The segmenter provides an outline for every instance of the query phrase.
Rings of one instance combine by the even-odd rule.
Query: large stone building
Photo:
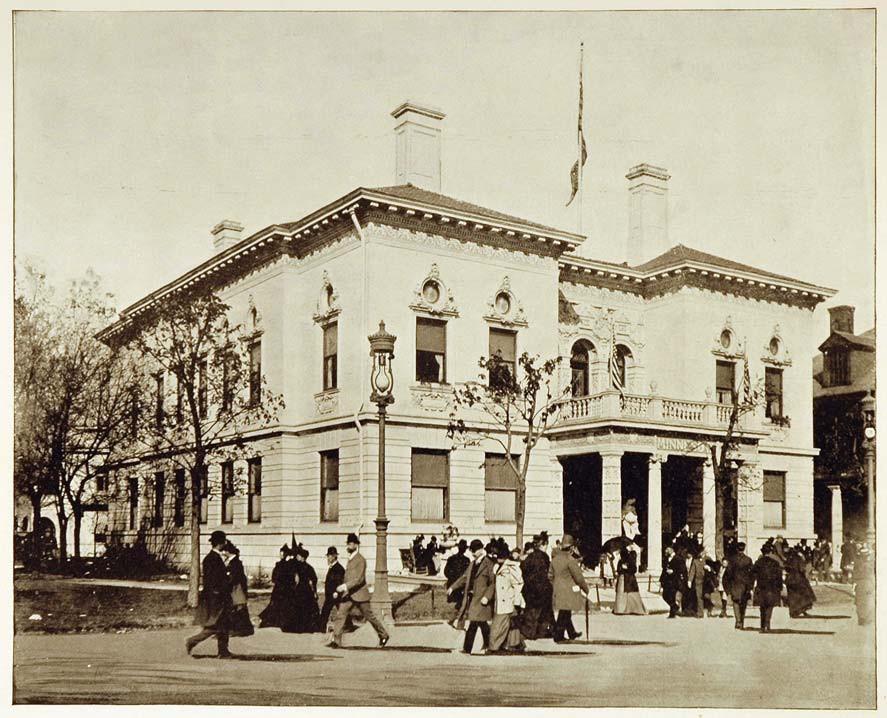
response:
[[[214,229],[214,256],[124,311],[113,330],[135,320],[144,308],[198,282],[215,289],[229,305],[235,321],[254,324],[269,388],[284,395],[286,408],[253,447],[262,475],[260,492],[231,498],[224,518],[218,501],[210,501],[203,530],[225,529],[242,548],[246,565],[271,564],[282,541],[294,532],[318,560],[329,544],[341,545],[348,531],[362,532],[365,552],[372,558],[377,476],[377,417],[370,401],[368,341],[381,319],[396,337],[395,404],[389,408],[386,466],[391,568],[400,568],[397,550],[418,533],[437,534],[450,523],[465,537],[514,536],[514,482],[497,467],[495,446],[453,450],[445,432],[453,384],[477,378],[477,359],[499,349],[507,360],[524,353],[563,357],[560,382],[574,388],[556,428],[534,451],[527,481],[526,532],[573,530],[591,553],[604,540],[620,533],[622,501],[631,496],[638,500],[642,532],[650,536],[651,567],[657,565],[662,541],[686,523],[714,547],[714,477],[705,442],[724,434],[730,393],[739,383],[747,355],[752,376],[768,382],[767,407],[742,419],[740,448],[733,463],[740,477],[737,506],[729,507],[730,521],[752,551],[768,536],[809,537],[813,535],[813,446],[809,360],[815,349],[812,312],[833,291],[667,242],[668,172],[642,164],[627,173],[631,212],[629,265],[582,258],[576,252],[584,237],[441,195],[440,136],[444,113],[407,102],[396,110],[397,177],[395,186],[352,191],[296,221],[270,226],[242,239],[238,223],[223,222]],[[131,481],[133,501],[112,510],[112,526],[126,537],[136,513],[152,511],[148,474],[135,465],[116,471],[116,481]],[[624,401],[612,387],[610,363],[614,335],[616,359],[625,387]],[[210,467],[210,481],[219,481],[219,467]]]

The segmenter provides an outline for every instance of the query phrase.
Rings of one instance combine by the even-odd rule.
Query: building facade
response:
[[[440,134],[444,113],[407,102],[396,110],[397,185],[373,189],[359,188],[295,222],[273,225],[241,240],[239,224],[225,221],[214,229],[215,254],[203,264],[124,311],[105,337],[136,321],[145,308],[194,286],[212,288],[231,306],[232,321],[251,324],[260,341],[260,361],[270,389],[283,395],[287,407],[254,443],[253,459],[239,468],[251,476],[260,471],[260,488],[229,499],[224,515],[219,501],[208,501],[204,530],[225,529],[241,548],[246,566],[270,566],[282,541],[294,534],[317,559],[352,530],[364,535],[364,550],[372,561],[378,461],[378,426],[375,406],[370,403],[368,337],[382,320],[396,337],[394,403],[388,410],[386,463],[390,569],[401,567],[396,548],[406,548],[415,534],[440,534],[445,525],[457,525],[463,537],[514,536],[514,483],[501,468],[496,445],[454,449],[446,433],[454,385],[478,378],[477,358],[499,351],[509,361],[523,353],[562,359],[558,381],[568,394],[555,429],[533,451],[527,482],[526,533],[573,531],[590,553],[620,531],[623,501],[635,497],[654,570],[664,541],[684,524],[702,532],[714,550],[714,475],[706,446],[726,430],[731,392],[741,384],[746,357],[751,377],[767,383],[767,406],[742,418],[735,458],[738,498],[729,509],[731,529],[753,549],[776,532],[790,539],[813,536],[813,429],[810,409],[813,308],[833,291],[679,245],[669,248],[667,230],[668,172],[646,164],[628,172],[631,265],[590,260],[576,253],[584,237],[440,195]],[[111,506],[111,529],[130,540],[139,529],[139,515],[154,512],[150,478],[134,463],[112,471],[112,481],[129,483],[131,499]],[[187,542],[184,528],[168,546],[185,558]],[[625,389],[622,395],[613,386],[613,365]],[[210,467],[210,481],[220,481],[221,467]]]

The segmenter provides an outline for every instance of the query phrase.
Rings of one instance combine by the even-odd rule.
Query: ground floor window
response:
[[[222,523],[233,523],[234,515],[234,508],[233,504],[234,492],[234,471],[233,462],[224,462],[221,466],[221,497],[222,515],[221,519]]]
[[[261,522],[262,481],[262,461],[260,457],[249,460],[248,465],[248,522]]]
[[[489,522],[514,522],[516,513],[516,494],[518,483],[518,478],[508,462],[505,454],[493,454],[487,453],[485,457],[484,469],[485,473],[485,520]],[[512,455],[512,459],[517,466],[519,462],[519,455]]]
[[[785,528],[785,472],[765,471],[763,485],[764,514],[763,519],[764,528],[780,529]]]
[[[321,452],[321,480],[320,507],[321,521],[336,522],[339,517],[339,450]]]
[[[413,521],[436,521],[447,520],[449,505],[449,452],[445,451],[422,449],[413,449],[411,468],[411,515]]]
[[[174,517],[174,525],[177,527],[183,527],[185,523],[185,504],[186,490],[185,469],[177,469],[174,474],[175,486]]]

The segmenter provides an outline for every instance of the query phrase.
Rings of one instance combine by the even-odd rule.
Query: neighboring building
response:
[[[856,335],[854,328],[854,307],[844,305],[830,308],[830,335],[819,347],[820,353],[813,360],[814,433],[815,444],[821,451],[815,462],[815,528],[817,535],[828,536],[832,541],[835,555],[839,556],[844,536],[863,540],[867,527],[867,491],[864,460],[864,418],[860,409],[860,401],[869,393],[875,396],[875,328]]]
[[[736,531],[752,552],[769,536],[780,533],[791,539],[813,535],[813,472],[812,381],[803,358],[814,354],[812,310],[834,291],[681,246],[668,247],[666,170],[642,164],[629,171],[631,266],[586,259],[574,254],[584,237],[440,195],[440,111],[407,103],[397,109],[397,185],[373,189],[359,188],[298,220],[270,226],[242,240],[236,222],[217,225],[214,257],[125,310],[106,338],[133,322],[147,306],[187,286],[212,287],[231,307],[233,321],[254,323],[261,336],[261,365],[271,391],[283,393],[287,408],[255,444],[253,465],[260,461],[261,493],[234,497],[224,518],[218,501],[209,501],[203,531],[224,528],[241,548],[246,566],[269,565],[292,531],[320,564],[324,549],[354,530],[364,533],[363,549],[372,561],[377,478],[377,419],[368,384],[370,362],[367,339],[382,319],[396,336],[394,405],[388,408],[386,482],[392,569],[399,567],[398,551],[418,533],[439,534],[447,523],[456,525],[464,537],[514,536],[514,483],[499,463],[495,445],[453,451],[445,433],[453,384],[477,378],[477,358],[498,350],[511,361],[522,353],[564,357],[559,381],[573,391],[556,430],[534,450],[527,481],[526,533],[574,531],[591,551],[620,531],[623,500],[635,496],[655,569],[662,541],[686,524],[703,531],[714,548],[714,474],[700,441],[723,435],[730,409],[724,403],[741,378],[746,355],[753,377],[767,378],[768,408],[744,419],[735,465],[742,478],[737,505],[729,507]],[[112,480],[127,486],[132,499],[111,507],[113,528],[128,537],[152,511],[152,474],[136,465],[117,470]],[[614,350],[626,390],[624,403],[611,385],[608,358]],[[220,481],[220,467],[213,466],[209,480]]]

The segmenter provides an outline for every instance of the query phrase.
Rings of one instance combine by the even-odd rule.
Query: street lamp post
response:
[[[380,320],[379,331],[368,337],[373,361],[371,376],[371,401],[377,405],[379,418],[378,479],[378,508],[376,522],[376,551],[374,589],[371,603],[375,612],[384,619],[392,620],[392,606],[388,586],[387,555],[387,531],[389,523],[386,514],[385,481],[385,426],[387,406],[394,402],[392,364],[396,337],[386,331],[384,322]]]
[[[867,542],[873,550],[875,545],[875,525],[874,464],[876,431],[875,426],[875,412],[876,402],[870,391],[859,404],[864,418],[864,442],[865,466],[867,489]]]

